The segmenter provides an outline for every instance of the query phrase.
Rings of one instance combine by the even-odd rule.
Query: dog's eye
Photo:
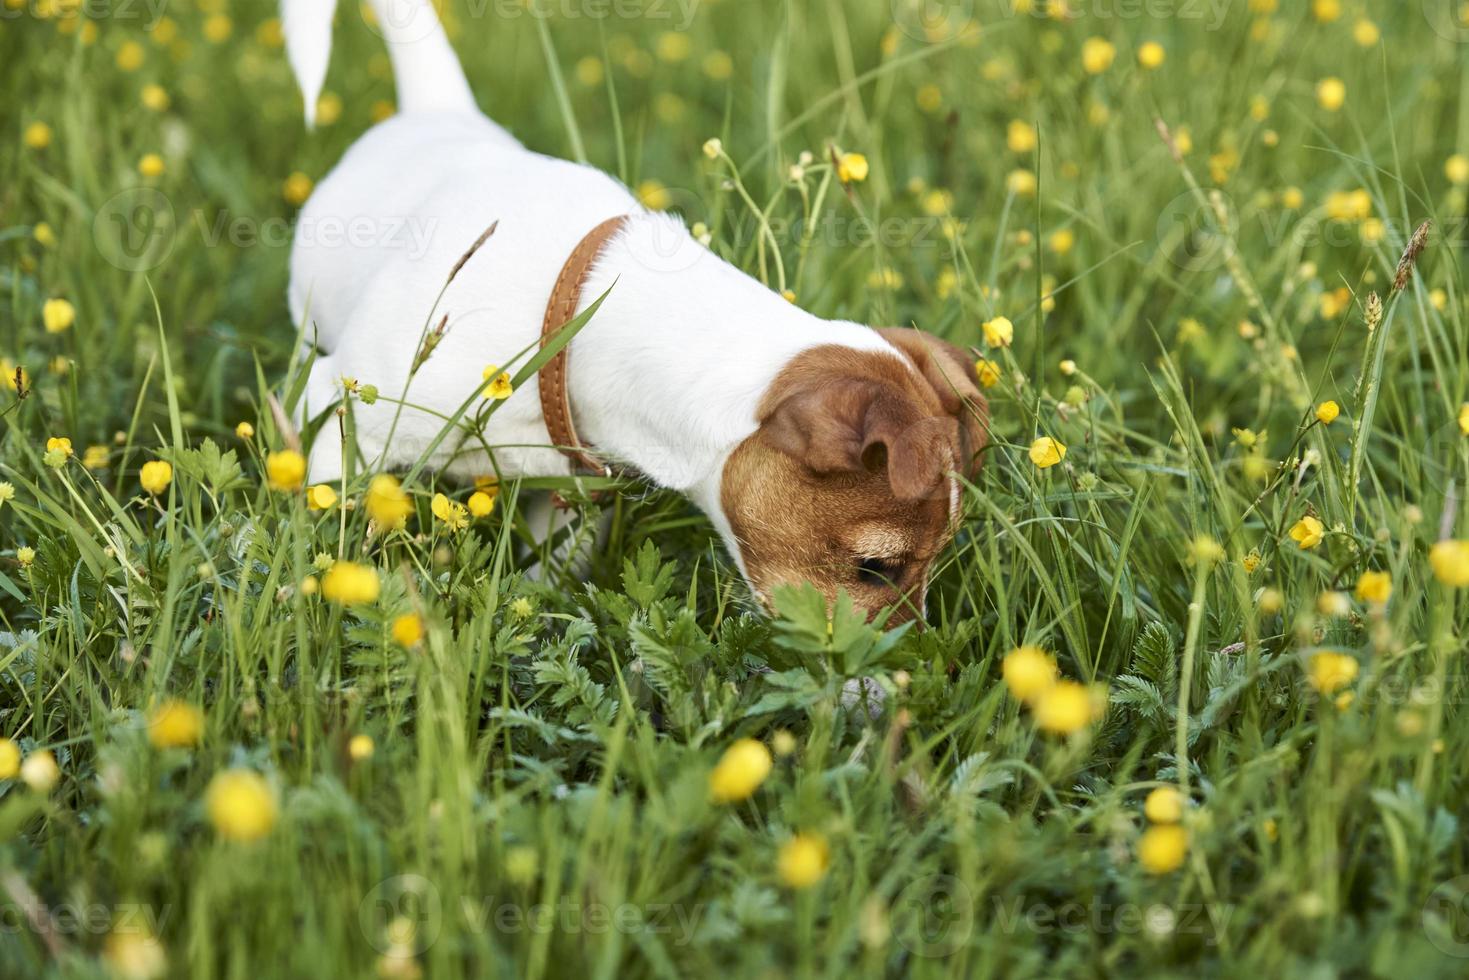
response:
[[[894,584],[904,568],[902,562],[896,559],[875,557],[863,557],[858,559],[856,567],[858,580],[866,585],[879,586],[886,586]]]

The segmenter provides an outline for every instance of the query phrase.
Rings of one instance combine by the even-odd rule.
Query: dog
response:
[[[986,408],[970,357],[958,347],[917,329],[881,328],[817,318],[716,256],[671,216],[647,210],[625,186],[601,170],[532,152],[481,112],[430,0],[370,0],[376,29],[387,43],[397,87],[397,114],[368,130],[318,184],[300,212],[290,262],[289,308],[317,348],[304,391],[303,418],[341,400],[344,378],[370,382],[387,398],[354,406],[356,448],[364,461],[386,468],[410,464],[426,452],[435,470],[460,479],[496,471],[501,478],[567,476],[614,463],[686,496],[709,517],[753,594],[766,606],[779,584],[810,582],[833,602],[841,589],[869,616],[885,610],[891,623],[922,617],[929,569],[957,527],[963,481],[975,475],[986,443]],[[487,376],[544,342],[600,298],[601,304],[557,356],[496,407],[474,440],[433,445],[436,434]],[[301,86],[309,127],[329,62],[335,0],[282,0],[287,56]],[[313,482],[341,478],[341,439],[317,438],[308,463]],[[422,361],[422,338],[440,332],[431,356]],[[424,233],[409,249],[402,227]],[[467,246],[494,230],[466,259]]]

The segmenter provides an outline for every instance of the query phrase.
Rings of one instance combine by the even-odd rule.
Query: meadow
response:
[[[679,497],[625,480],[610,497],[564,480],[458,486],[421,467],[320,488],[302,485],[301,440],[340,437],[375,379],[345,379],[341,418],[301,434],[288,421],[306,358],[284,304],[290,239],[299,205],[357,135],[394,111],[390,68],[370,18],[343,2],[317,130],[307,132],[272,4],[221,0],[3,0],[0,4],[0,619],[0,974],[6,977],[915,976],[1462,976],[1469,967],[1469,724],[1464,632],[1469,625],[1469,338],[1464,285],[1469,152],[1469,4],[1370,0],[873,0],[447,0],[441,6],[482,107],[532,148],[597,164],[684,220],[719,253],[821,316],[924,327],[973,350],[989,401],[993,442],[930,591],[927,628],[885,631],[800,589],[759,611],[704,518]],[[578,564],[529,534],[525,497],[551,487],[579,507]]]

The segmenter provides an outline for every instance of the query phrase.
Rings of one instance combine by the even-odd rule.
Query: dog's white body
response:
[[[604,304],[570,344],[569,397],[580,437],[608,459],[629,464],[658,484],[685,493],[712,518],[738,561],[739,552],[720,507],[720,477],[729,452],[756,430],[756,406],[776,376],[799,352],[823,344],[899,354],[875,332],[861,324],[821,321],[704,249],[674,218],[646,211],[623,185],[600,170],[531,152],[479,112],[435,16],[427,33],[417,17],[433,14],[426,0],[373,0],[398,74],[401,113],[366,133],[318,186],[303,209],[291,261],[290,310],[321,351],[307,386],[306,415],[317,413],[341,397],[343,376],[378,386],[383,400],[355,408],[359,448],[367,461],[389,466],[415,461],[467,396],[483,385],[481,372],[535,346],[554,282],[565,260],[585,234],[609,216],[632,214],[626,230],[607,245],[582,292],[582,310],[610,289]],[[550,443],[533,379],[500,405],[482,433],[502,476],[546,476],[572,473],[569,460]],[[324,75],[333,0],[284,0],[287,37],[310,106]],[[420,409],[405,409],[389,446],[385,443],[424,328],[449,272],[471,244],[493,223],[498,227],[445,291],[433,319],[448,314],[448,332],[402,397]],[[431,465],[466,478],[491,471],[480,443],[446,440]],[[334,479],[341,469],[340,446],[329,429],[318,439],[309,462],[312,480]]]

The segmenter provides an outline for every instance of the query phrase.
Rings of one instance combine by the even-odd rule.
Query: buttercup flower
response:
[[[264,778],[254,771],[245,769],[232,769],[218,773],[211,781],[205,794],[205,807],[208,818],[220,837],[234,842],[250,842],[265,837],[275,825],[279,813],[275,794]]]
[[[1151,791],[1144,802],[1144,812],[1148,820],[1156,824],[1177,824],[1182,818],[1185,802],[1183,795],[1176,788],[1169,786],[1162,786]]]
[[[167,974],[167,957],[164,947],[146,926],[129,925],[123,928],[120,922],[109,935],[104,943],[103,956],[111,976],[119,980],[158,980]]]
[[[431,510],[435,517],[451,532],[457,532],[463,530],[468,524],[468,514],[465,506],[448,498],[444,494],[440,493],[432,497]]]
[[[1016,119],[1010,121],[1007,128],[1007,146],[1012,152],[1020,154],[1029,153],[1035,149],[1038,141],[1035,127],[1030,123],[1023,120]]]
[[[197,706],[177,700],[170,699],[157,706],[148,716],[148,735],[150,743],[156,748],[192,747],[198,744],[202,737],[204,725],[204,715]]]
[[[28,567],[35,561],[36,555],[35,549],[29,546],[22,546],[16,550],[16,558],[19,564],[23,567]]]
[[[379,474],[371,482],[365,498],[365,506],[371,519],[386,528],[398,528],[404,525],[413,508],[410,498],[393,475]]]
[[[60,298],[49,299],[43,304],[42,313],[43,326],[48,333],[61,333],[70,328],[75,322],[75,308],[68,300]]]
[[[862,153],[841,153],[838,158],[837,174],[841,183],[855,183],[864,181],[869,173],[869,164],[867,159]]]
[[[750,797],[767,777],[772,769],[772,758],[766,746],[755,739],[743,738],[731,744],[709,775],[710,798],[717,803],[739,802]]]
[[[1012,696],[1023,702],[1030,703],[1055,684],[1059,677],[1057,665],[1053,657],[1037,646],[1027,645],[1016,648],[1006,655],[1002,663],[1002,676]]]
[[[977,379],[980,386],[987,389],[993,387],[999,380],[1001,376],[1000,366],[994,361],[986,359],[980,359],[975,362],[975,370]]]
[[[348,754],[351,759],[358,762],[366,760],[374,754],[375,746],[371,737],[364,734],[357,734],[350,739],[348,745]]]
[[[723,151],[722,142],[719,138],[714,137],[706,140],[701,148],[703,153],[709,160],[717,160]]]
[[[1082,730],[1096,718],[1096,710],[1092,693],[1085,685],[1069,680],[1060,680],[1039,693],[1032,707],[1035,724],[1042,730],[1055,734],[1068,735]]]
[[[336,504],[338,496],[334,488],[328,484],[322,483],[310,487],[306,492],[306,498],[309,509],[314,511],[327,510]]]
[[[151,178],[161,176],[166,170],[166,164],[160,155],[156,153],[148,153],[142,157],[138,165],[140,175]]]
[[[830,863],[830,851],[826,840],[819,834],[801,833],[795,835],[780,848],[777,863],[777,868],[780,878],[789,888],[802,889],[815,885],[825,877]]]
[[[1013,323],[1006,317],[1000,316],[983,322],[981,328],[986,344],[991,347],[1009,347],[1013,343],[1014,333]]]
[[[1113,63],[1116,52],[1115,45],[1105,39],[1098,37],[1090,37],[1083,42],[1081,51],[1082,63],[1085,71],[1090,74],[1099,74],[1106,71]]]
[[[379,596],[380,584],[377,570],[371,566],[339,559],[326,573],[321,582],[321,591],[326,599],[347,606],[373,603]]]
[[[94,471],[104,469],[109,465],[111,449],[103,444],[93,444],[86,447],[83,456],[83,465],[86,469]]]
[[[282,194],[284,199],[293,206],[300,206],[309,198],[314,185],[311,179],[304,173],[297,171],[289,175],[282,185]]]
[[[395,642],[406,648],[412,648],[418,646],[422,641],[426,632],[425,622],[421,616],[415,613],[409,613],[398,616],[394,619],[391,626],[391,633]]]
[[[1349,685],[1357,677],[1359,665],[1356,659],[1347,654],[1328,651],[1321,651],[1312,655],[1307,665],[1307,680],[1314,689],[1324,695],[1334,694]]]
[[[497,365],[489,365],[482,371],[482,379],[489,382],[483,390],[482,397],[487,400],[503,400],[509,397],[513,392],[513,387],[509,373],[500,370]]]
[[[255,431],[253,424],[248,421],[241,421],[235,428],[235,433],[237,437],[243,440],[248,440],[254,437]]]
[[[1060,463],[1064,458],[1067,452],[1067,447],[1058,440],[1048,436],[1043,436],[1034,440],[1029,449],[1029,456],[1033,464],[1042,470]]]
[[[272,488],[281,491],[293,491],[300,488],[304,480],[306,469],[306,462],[302,454],[294,450],[288,449],[267,454],[265,465],[268,481]]]
[[[481,491],[477,491],[468,498],[467,508],[471,516],[478,519],[489,515],[494,509],[496,495]]]
[[[1469,541],[1453,539],[1436,542],[1429,551],[1430,566],[1436,578],[1444,584],[1456,588],[1469,587]]]
[[[166,90],[158,84],[151,83],[144,86],[140,94],[141,101],[145,108],[159,112],[166,110],[169,106],[171,100]]]
[[[1320,81],[1316,87],[1316,93],[1318,104],[1328,112],[1336,112],[1343,106],[1346,96],[1346,85],[1337,77],[1329,77]]]
[[[173,479],[173,470],[169,461],[155,460],[143,464],[140,471],[140,483],[143,489],[150,494],[158,496],[165,492]]]
[[[44,122],[37,121],[29,124],[23,132],[23,142],[28,148],[36,150],[44,149],[50,144],[52,136],[51,128]]]
[[[1457,418],[1458,425],[1463,435],[1469,436],[1469,401],[1462,404],[1459,410]]]
[[[1305,515],[1289,529],[1289,535],[1303,551],[1317,547],[1324,539],[1324,526],[1320,520],[1313,516]]]
[[[1156,824],[1145,831],[1138,841],[1137,854],[1139,862],[1148,873],[1159,875],[1170,873],[1182,866],[1188,846],[1188,833],[1178,824]]]
[[[39,750],[26,757],[21,764],[19,771],[20,778],[32,791],[42,794],[49,794],[59,782],[60,771],[53,755],[49,750]]]
[[[1019,197],[1030,197],[1036,194],[1038,186],[1036,175],[1028,169],[1019,168],[1010,172],[1006,179],[1006,187],[1008,191]]]
[[[37,223],[32,230],[32,236],[37,243],[47,248],[53,248],[56,244],[57,239],[54,230],[49,223],[43,221]]]
[[[1380,605],[1387,603],[1392,593],[1392,582],[1391,575],[1385,571],[1366,571],[1359,577],[1355,590],[1355,595],[1359,600]]]
[[[1157,42],[1149,41],[1141,45],[1136,53],[1139,65],[1145,69],[1152,70],[1156,69],[1162,65],[1166,58],[1166,52],[1163,46]]]
[[[0,508],[6,503],[14,499],[16,493],[14,485],[8,481],[0,482]]]
[[[18,774],[21,760],[21,754],[18,744],[8,738],[0,737],[0,779],[12,779]]]
[[[1076,237],[1074,231],[1069,228],[1062,228],[1052,233],[1047,240],[1048,246],[1052,252],[1058,255],[1066,255],[1074,246]]]
[[[1462,154],[1454,154],[1447,159],[1444,166],[1445,175],[1453,184],[1462,186],[1469,183],[1469,157]]]
[[[1336,419],[1340,413],[1340,406],[1335,400],[1327,400],[1318,405],[1315,411],[1315,417],[1322,423],[1328,425]]]

